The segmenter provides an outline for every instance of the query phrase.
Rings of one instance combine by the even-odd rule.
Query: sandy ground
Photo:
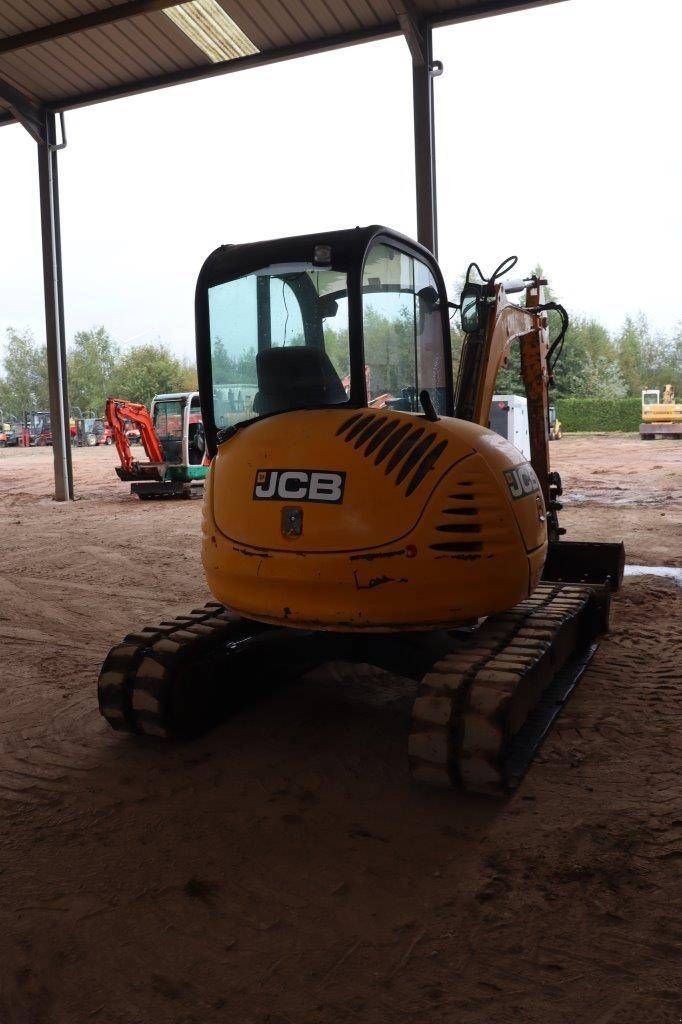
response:
[[[667,579],[628,579],[614,603],[614,627],[518,794],[502,805],[413,787],[408,778],[404,749],[412,687],[397,680],[377,684],[302,681],[242,713],[200,741],[173,747],[115,736],[99,718],[94,691],[98,667],[109,645],[131,628],[207,600],[198,557],[200,502],[139,504],[114,477],[112,451],[87,449],[73,453],[79,499],[71,508],[50,501],[51,451],[0,451],[0,506],[4,530],[0,611],[0,813],[0,1021],[10,1024],[340,1024],[431,1024],[676,1024],[682,1017],[682,787],[682,590]],[[566,437],[551,448],[568,489],[564,523],[573,539],[626,539],[630,562],[682,566],[682,447],[673,441],[644,444],[631,437]]]
[[[567,539],[625,540],[628,562],[650,565],[682,566],[682,444],[675,440],[642,442],[637,435],[603,435],[566,436],[551,446],[553,467],[560,472],[565,490],[563,501],[565,508],[560,521],[568,530]]]

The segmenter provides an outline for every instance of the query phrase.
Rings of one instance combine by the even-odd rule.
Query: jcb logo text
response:
[[[259,469],[256,473],[253,494],[253,500],[274,500],[341,503],[343,500],[346,472],[319,470]]]
[[[540,490],[539,481],[532,467],[527,463],[510,470],[506,470],[504,473],[511,496],[515,500],[531,494]]]

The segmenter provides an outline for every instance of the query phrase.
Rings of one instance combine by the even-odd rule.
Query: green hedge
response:
[[[560,398],[556,400],[557,416],[561,423],[562,430],[566,432],[592,431],[619,432],[638,432],[641,419],[641,401],[637,396],[619,399],[581,398]]]

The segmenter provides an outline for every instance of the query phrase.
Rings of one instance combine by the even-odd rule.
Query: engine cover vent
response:
[[[483,550],[483,528],[481,524],[477,498],[473,488],[473,480],[458,480],[455,485],[457,489],[447,496],[447,504],[440,512],[445,519],[434,528],[441,536],[429,546],[434,551],[456,554],[461,557],[474,556]]]
[[[437,441],[439,433],[427,431],[420,420],[411,421],[394,415],[368,414],[358,413],[345,421],[336,432],[346,443],[351,444],[365,459],[374,456],[374,465],[378,467],[384,465],[384,473],[387,477],[397,469],[394,482],[397,487],[407,481],[405,496],[409,497],[419,488],[448,446],[448,440]]]

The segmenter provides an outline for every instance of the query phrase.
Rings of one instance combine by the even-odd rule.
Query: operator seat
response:
[[[205,435],[203,423],[190,423],[188,429],[188,447],[189,461],[190,465],[200,465],[203,460],[206,448]]]
[[[328,355],[323,349],[310,346],[294,346],[265,349],[257,353],[256,362],[258,385],[259,390],[254,399],[253,410],[258,416],[298,408],[340,404],[347,401],[347,394]]]

